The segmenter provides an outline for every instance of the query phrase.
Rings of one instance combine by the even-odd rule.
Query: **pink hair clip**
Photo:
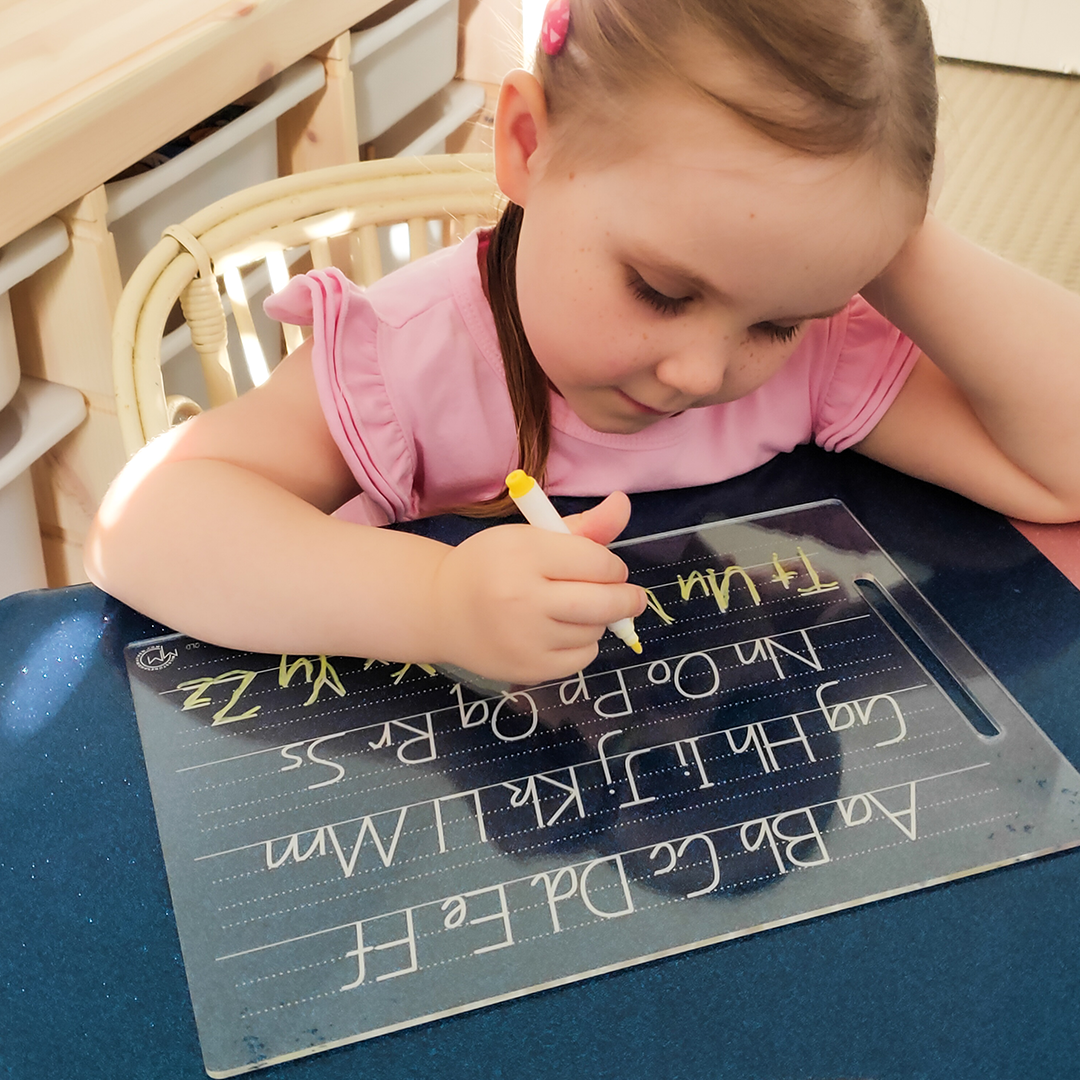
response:
[[[541,46],[545,54],[549,56],[555,56],[561,51],[565,43],[568,33],[570,21],[570,13],[569,0],[550,0],[545,10],[540,37]]]

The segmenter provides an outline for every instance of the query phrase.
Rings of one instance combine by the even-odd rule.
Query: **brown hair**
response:
[[[928,18],[922,0],[570,0],[571,18],[566,45],[553,57],[538,49],[534,69],[544,89],[551,124],[559,140],[559,154],[597,153],[597,112],[603,108],[604,129],[625,138],[632,105],[648,90],[672,81],[732,111],[780,145],[820,156],[872,151],[924,200],[928,195],[934,161],[938,102],[934,54]],[[492,234],[487,260],[489,294],[517,427],[520,466],[542,482],[550,442],[549,385],[525,338],[518,309],[515,272],[517,244],[524,210],[510,203]],[[701,40],[719,45],[731,58],[749,78],[750,94],[730,93],[703,85],[685,71],[686,61],[701,52]],[[515,510],[506,492],[494,499],[458,510],[476,517],[502,516]]]
[[[507,204],[490,236],[486,258],[488,296],[494,319],[516,426],[518,446],[518,466],[543,485],[550,443],[549,386],[546,376],[533,354],[525,334],[518,307],[515,270],[519,235],[524,214],[523,208],[511,202]],[[505,488],[498,497],[467,506],[455,508],[455,512],[477,518],[504,517],[517,511]]]

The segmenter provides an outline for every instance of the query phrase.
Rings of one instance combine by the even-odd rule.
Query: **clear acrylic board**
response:
[[[636,623],[645,651],[639,658],[607,634],[596,662],[574,677],[534,688],[496,687],[422,667],[341,658],[241,654],[176,635],[128,646],[127,662],[206,1071],[225,1076],[684,950],[963,876],[1080,844],[1080,777],[842,505],[834,500],[617,544],[634,580],[650,590],[650,607]]]

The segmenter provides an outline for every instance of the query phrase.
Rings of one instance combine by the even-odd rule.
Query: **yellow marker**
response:
[[[569,529],[536,481],[521,469],[511,473],[506,480],[507,488],[512,499],[522,514],[531,525],[553,532],[571,533]],[[608,625],[608,629],[639,655],[643,650],[631,618],[624,618]]]

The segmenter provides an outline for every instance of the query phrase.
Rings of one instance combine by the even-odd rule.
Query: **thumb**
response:
[[[596,506],[579,514],[566,517],[564,521],[572,533],[586,537],[600,544],[605,545],[615,540],[628,524],[631,508],[628,496],[622,492],[614,492]]]

